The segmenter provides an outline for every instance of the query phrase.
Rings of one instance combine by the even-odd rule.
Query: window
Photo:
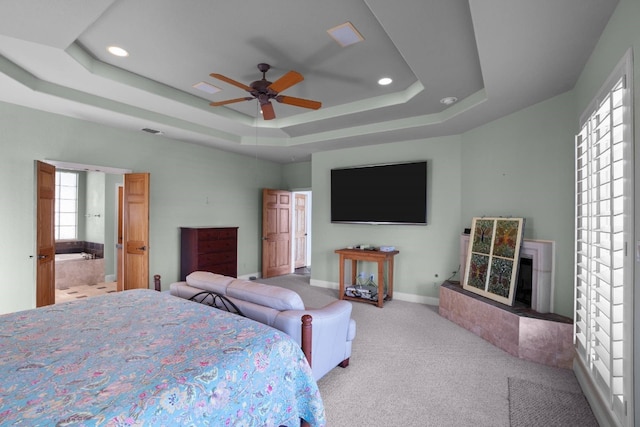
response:
[[[77,239],[78,213],[78,174],[74,172],[60,171],[56,171],[55,222],[55,240],[70,240]]]
[[[581,129],[576,139],[576,207],[575,276],[575,345],[579,361],[610,411],[621,425],[629,425],[626,403],[632,406],[632,327],[633,255],[629,245],[633,240],[633,160],[630,76],[630,57],[625,57],[581,121]]]

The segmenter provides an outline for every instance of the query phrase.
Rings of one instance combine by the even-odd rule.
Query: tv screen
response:
[[[427,223],[427,161],[373,165],[331,169],[331,222],[336,223],[402,224],[416,224],[423,225]]]

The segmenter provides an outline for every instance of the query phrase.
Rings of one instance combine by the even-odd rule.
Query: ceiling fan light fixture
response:
[[[116,46],[107,46],[107,51],[113,55],[116,56],[121,57],[125,57],[129,56],[129,53],[123,48]]]
[[[387,77],[383,77],[378,80],[378,84],[382,86],[385,86],[390,84],[394,81],[391,78]]]
[[[210,94],[214,94],[221,91],[222,89],[214,85],[201,81],[201,82],[194,84],[192,87],[199,90]]]
[[[248,86],[233,79],[217,73],[211,73],[210,76],[247,91],[251,96],[212,102],[208,105],[215,107],[256,99],[261,107],[261,112],[264,120],[272,120],[276,117],[271,99],[279,103],[316,110],[322,107],[322,102],[313,100],[293,97],[279,94],[283,91],[303,81],[304,77],[299,73],[293,70],[289,71],[279,78],[273,83],[267,80],[265,74],[270,69],[270,65],[265,63],[259,63],[258,68],[263,75],[262,80],[257,80],[253,82]]]
[[[364,40],[364,38],[354,26],[351,22],[345,22],[345,23],[332,28],[326,31],[340,46],[345,47],[360,42]]]

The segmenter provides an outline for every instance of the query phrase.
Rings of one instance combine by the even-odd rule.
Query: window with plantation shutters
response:
[[[77,238],[78,222],[78,175],[76,172],[62,171],[56,171],[55,202],[54,214],[55,218],[55,240],[73,240]]]
[[[631,95],[628,81],[627,62],[622,62],[582,121],[580,132],[576,138],[576,206],[575,279],[575,344],[577,355],[601,396],[621,425],[628,425],[627,403],[632,392],[631,376],[632,352],[632,308],[633,266],[632,254],[627,252],[629,243],[633,241],[633,197],[633,152],[631,140]]]

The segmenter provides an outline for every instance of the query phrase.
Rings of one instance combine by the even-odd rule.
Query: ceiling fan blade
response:
[[[214,107],[219,106],[221,106],[229,104],[234,103],[251,100],[255,98],[251,97],[244,97],[242,98],[238,98],[215,102],[211,102],[209,105]]]
[[[260,105],[261,108],[264,121],[265,120],[271,120],[275,118],[275,114],[272,103],[271,102],[267,102]]]
[[[267,87],[269,91],[277,93],[281,92],[290,87],[304,80],[304,77],[299,73],[295,71],[290,71],[284,75]]]
[[[218,79],[235,86],[240,88],[249,92],[253,91],[253,88],[237,81],[217,73],[211,73],[210,76],[214,78]]]
[[[321,108],[322,104],[321,102],[312,100],[298,98],[287,96],[279,95],[275,97],[276,101],[282,103],[296,106],[306,108],[317,110],[317,109]]]

